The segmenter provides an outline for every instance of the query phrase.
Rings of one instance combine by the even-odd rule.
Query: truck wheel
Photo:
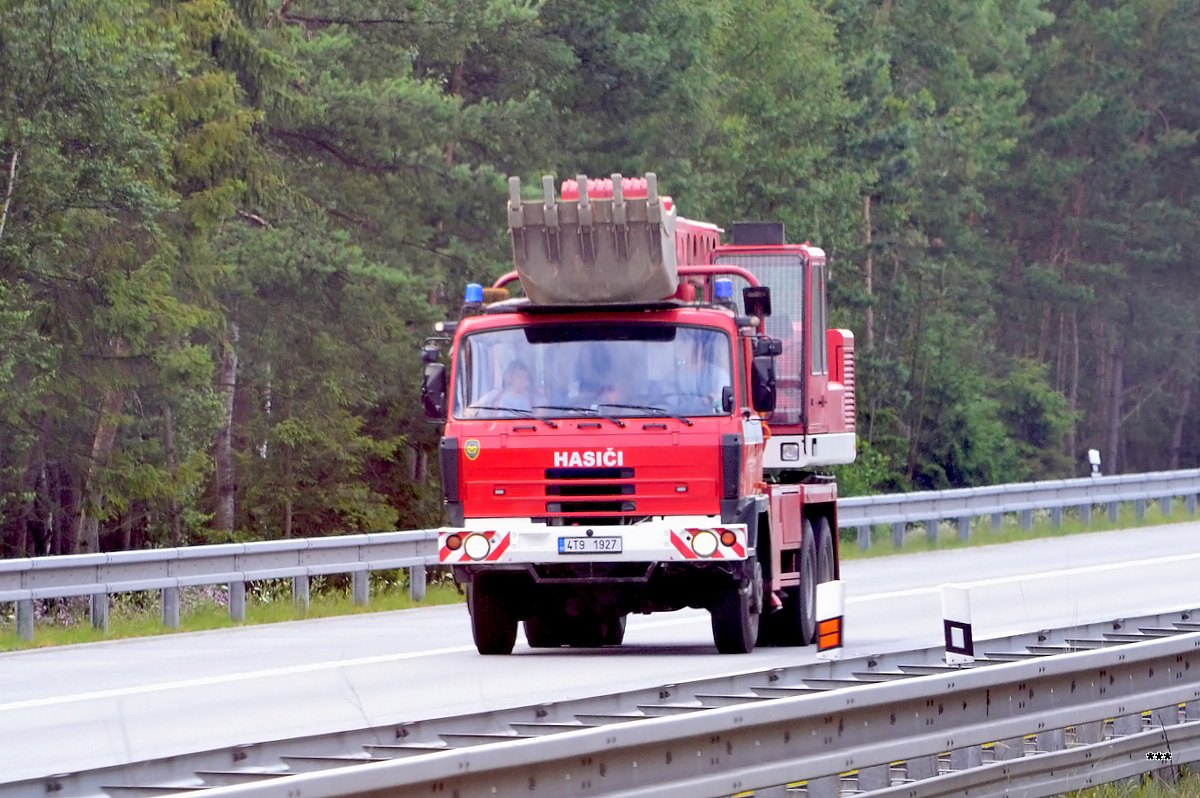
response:
[[[498,590],[497,581],[481,574],[474,576],[468,587],[467,596],[475,645],[479,653],[485,655],[506,655],[511,653],[515,644],[518,622],[508,603]]]
[[[621,645],[625,634],[626,627],[627,615],[623,614],[606,617],[602,645]]]
[[[562,618],[545,615],[538,615],[525,620],[524,625],[525,634],[528,644],[533,648],[556,648],[563,645]]]
[[[626,615],[610,614],[595,615],[590,613],[566,620],[565,642],[571,647],[592,648],[610,645],[619,645],[623,642]]]
[[[836,564],[834,550],[833,537],[828,517],[822,516],[817,519],[815,526],[817,555],[816,560],[816,580],[817,584],[833,581],[836,577]]]
[[[711,620],[714,638],[718,651],[725,654],[748,653],[753,650],[758,636],[763,600],[763,588],[761,564],[754,558],[747,561],[747,577],[743,582],[730,585],[721,591],[711,611]]]
[[[814,640],[816,625],[815,595],[818,571],[817,558],[817,545],[813,528],[809,520],[805,518],[802,523],[802,535],[798,566],[800,580],[798,585],[785,588],[783,592],[783,607],[778,611],[775,641],[782,646],[807,646]]]

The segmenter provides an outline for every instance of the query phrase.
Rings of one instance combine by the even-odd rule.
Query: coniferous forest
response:
[[[945,488],[1085,475],[1087,449],[1101,450],[1106,474],[1200,466],[1200,272],[1194,267],[1200,246],[1200,0],[153,0],[0,0],[0,558],[441,525],[435,427],[419,408],[419,345],[433,321],[457,312],[462,286],[509,270],[505,178],[656,173],[685,216],[722,225],[744,219],[783,220],[792,241],[810,240],[830,253],[832,324],[855,331],[859,366],[859,462],[840,471],[843,493]]]

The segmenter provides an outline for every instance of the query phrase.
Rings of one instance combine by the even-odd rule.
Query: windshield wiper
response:
[[[527,417],[534,418],[546,424],[552,428],[557,428],[557,424],[550,420],[536,416],[533,411],[528,409],[503,406],[473,406],[468,409],[475,410],[508,411],[520,413]]]
[[[615,424],[619,427],[623,428],[627,425],[618,418],[605,414],[599,412],[596,408],[587,406],[561,406],[537,405],[534,409],[544,409],[566,411],[585,413],[605,419]]]
[[[614,403],[600,403],[600,406],[649,411],[664,417],[669,417],[682,422],[688,426],[693,426],[694,422],[686,417],[672,413],[660,407],[648,405],[622,404]]]

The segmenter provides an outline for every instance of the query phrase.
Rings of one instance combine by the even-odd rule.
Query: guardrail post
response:
[[[991,516],[991,527],[993,531],[999,530],[1003,524],[1003,513],[993,513]]]
[[[107,593],[99,593],[90,595],[90,611],[91,621],[93,629],[99,630],[107,632],[109,628],[109,598]]]
[[[31,641],[34,635],[35,621],[35,617],[34,604],[32,599],[24,599],[16,602],[16,630],[19,637],[24,640]]]
[[[938,528],[939,522],[935,519],[925,520],[926,533],[926,537],[929,543],[936,544],[938,537]]]
[[[1117,522],[1119,517],[1119,503],[1115,501],[1110,501],[1108,504],[1108,517],[1111,522]]]
[[[368,571],[360,570],[352,573],[352,597],[354,606],[366,606],[369,602],[369,593],[370,575]]]
[[[1197,511],[1197,494],[1190,494],[1185,497],[1185,504],[1188,514],[1195,515]]]
[[[162,615],[162,622],[165,627],[172,629],[176,629],[180,628],[180,609],[179,590],[176,586],[161,589]]]
[[[1173,497],[1168,497],[1160,498],[1160,512],[1162,516],[1167,517],[1171,516],[1172,512]]]
[[[982,750],[981,746],[974,746],[970,747],[950,751],[950,765],[951,769],[956,771],[974,768],[982,765]]]
[[[308,575],[301,575],[293,577],[293,605],[305,612],[309,610],[311,602],[310,597],[310,579]]]
[[[228,603],[230,620],[239,623],[244,622],[246,618],[246,587],[244,582],[239,580],[235,582],[231,582],[228,587],[229,591],[229,598]]]
[[[1010,738],[996,742],[993,749],[994,755],[996,761],[1006,761],[1021,758],[1024,754],[1024,740],[1021,736],[1014,738]]]
[[[1022,530],[1027,532],[1032,530],[1032,524],[1033,512],[1031,509],[1021,510],[1020,521]]]
[[[906,535],[907,524],[903,522],[892,523],[892,532],[893,544],[896,549],[902,549],[904,545],[904,539]]]
[[[858,547],[860,551],[866,551],[870,549],[871,543],[872,531],[870,525],[859,525],[857,528],[857,537]]]
[[[1089,503],[1084,505],[1080,505],[1078,509],[1079,510],[1080,518],[1083,524],[1090,526],[1092,522],[1092,505]]]
[[[410,566],[408,570],[409,584],[409,597],[414,602],[419,602],[424,600],[426,595],[426,580],[427,578],[425,565]]]
[[[1063,507],[1052,507],[1050,513],[1052,528],[1061,528],[1063,521]]]
[[[857,787],[859,791],[867,792],[886,788],[890,786],[890,765],[884,764],[859,769],[857,777]]]
[[[971,534],[972,518],[969,516],[963,516],[957,519],[957,528],[959,540],[965,542],[970,540]]]
[[[1144,519],[1146,513],[1147,503],[1145,499],[1135,499],[1134,503],[1135,507],[1135,515],[1139,520]]]
[[[1039,732],[1036,736],[1036,750],[1040,752],[1052,752],[1064,750],[1066,746],[1065,729],[1054,729],[1043,732]]]
[[[1113,730],[1116,737],[1126,736],[1142,732],[1142,717],[1140,713],[1138,714],[1128,715],[1117,717],[1113,719]]]
[[[932,778],[939,774],[937,755],[929,755],[910,758],[906,763],[906,778],[916,781]]]
[[[840,776],[826,776],[807,780],[806,795],[810,798],[836,798],[841,794]],[[756,796],[761,792],[756,790],[755,794]],[[786,788],[783,794],[786,795]]]
[[[1074,726],[1076,745],[1088,745],[1101,742],[1104,738],[1104,733],[1105,721],[1095,721],[1086,723],[1078,724]]]

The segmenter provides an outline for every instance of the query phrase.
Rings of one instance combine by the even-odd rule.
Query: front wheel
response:
[[[763,599],[763,586],[761,566],[756,558],[747,561],[745,578],[739,583],[729,585],[721,591],[711,611],[711,620],[714,638],[718,651],[724,654],[748,653],[753,650],[758,637]]]
[[[467,598],[475,645],[481,655],[511,655],[516,639],[518,621],[509,603],[499,590],[501,583],[487,575],[478,574],[468,583]]]

